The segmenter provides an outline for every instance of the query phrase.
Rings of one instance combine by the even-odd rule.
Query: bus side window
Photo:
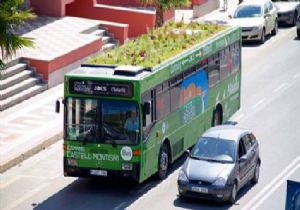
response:
[[[220,79],[220,63],[219,54],[217,53],[208,58],[208,77],[209,87],[211,87],[215,85]]]
[[[148,102],[150,105],[150,113],[148,114],[144,113],[144,109],[142,114],[143,120],[142,118],[143,125],[144,137],[148,136],[150,130],[153,122],[154,121],[153,116],[154,107],[153,106],[153,91],[148,91],[144,93],[142,97],[142,104],[145,104],[143,103]]]
[[[232,73],[236,72],[236,71],[240,70],[241,60],[241,49],[240,42],[238,41],[236,42],[230,46],[230,51],[232,59],[233,66],[232,71]]]
[[[222,80],[226,78],[231,72],[233,67],[232,58],[229,47],[226,47],[225,49],[220,52],[220,79]]]

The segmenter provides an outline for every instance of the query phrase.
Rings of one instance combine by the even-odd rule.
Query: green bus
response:
[[[192,47],[151,68],[147,67],[123,65],[105,65],[85,64],[64,76],[64,176],[83,177],[95,176],[104,177],[123,177],[132,179],[140,183],[155,174],[161,179],[166,177],[169,165],[182,155],[184,151],[192,146],[205,130],[228,120],[240,107],[241,71],[241,33],[239,27],[225,27],[222,31]],[[59,101],[56,107],[59,111]]]

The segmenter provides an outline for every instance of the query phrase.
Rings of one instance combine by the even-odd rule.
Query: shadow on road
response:
[[[81,178],[77,179],[70,184],[54,194],[46,200],[41,203],[34,205],[33,206],[35,210],[43,210],[56,209],[71,210],[102,209],[100,210],[113,209],[117,210],[120,209],[124,209],[132,204],[137,200],[143,196],[149,191],[154,188],[162,182],[154,176],[147,180],[142,184],[138,184],[133,182],[129,182],[124,180],[110,180],[88,179],[83,179]],[[168,176],[174,173],[183,163],[186,157],[183,156],[173,164],[171,165]]]

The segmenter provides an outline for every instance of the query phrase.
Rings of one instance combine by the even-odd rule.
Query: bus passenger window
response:
[[[208,58],[208,77],[209,87],[210,87],[216,84],[220,79],[220,63],[219,56],[220,55],[216,54],[211,56]]]

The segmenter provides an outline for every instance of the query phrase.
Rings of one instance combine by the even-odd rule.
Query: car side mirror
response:
[[[230,13],[228,16],[231,20],[233,17]]]
[[[186,150],[184,153],[186,157],[190,157],[191,155],[191,154],[190,150]]]
[[[247,161],[247,157],[245,155],[243,156],[238,160],[240,161],[238,162],[243,163]]]
[[[268,13],[263,16],[266,18],[272,16],[269,14],[271,13]]]

